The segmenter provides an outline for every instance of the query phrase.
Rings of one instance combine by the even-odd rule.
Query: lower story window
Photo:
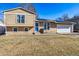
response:
[[[12,29],[14,30],[12,31],[17,32],[17,28],[16,27]]]
[[[49,25],[50,25],[48,22],[47,28],[49,31],[50,27]]]
[[[30,28],[25,28],[25,31],[28,31],[29,29]]]

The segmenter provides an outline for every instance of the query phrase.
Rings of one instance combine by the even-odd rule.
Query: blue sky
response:
[[[38,15],[39,15],[40,18],[51,19],[55,19],[62,16],[62,15],[66,14],[70,15],[68,16],[71,17],[75,15],[79,15],[79,4],[77,3],[35,3],[34,6],[36,10]],[[3,3],[1,4],[0,2],[0,18],[2,18],[2,16],[1,11],[13,8],[15,8],[20,4],[17,3],[13,3],[15,4],[11,3],[6,3],[8,4]]]

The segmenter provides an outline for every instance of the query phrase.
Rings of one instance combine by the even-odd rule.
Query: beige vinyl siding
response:
[[[6,25],[7,26],[34,26],[34,22],[36,18],[36,15],[30,13],[23,10],[17,9],[16,10],[8,11],[9,12],[4,12],[4,18],[5,16],[4,21],[4,22]],[[25,23],[17,23],[17,15],[25,15]]]

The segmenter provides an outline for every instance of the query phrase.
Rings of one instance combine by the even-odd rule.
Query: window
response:
[[[49,24],[50,25],[48,22],[47,27],[48,31],[50,28]]]
[[[20,15],[17,15],[17,22],[20,23]]]
[[[44,24],[44,30],[49,30],[50,28],[49,24],[50,26],[50,24],[46,22]]]
[[[21,15],[21,19],[22,17],[21,22],[22,23],[24,23],[25,19],[25,15]]]
[[[28,31],[30,29],[26,28],[25,27],[25,31]]]
[[[44,24],[44,30],[46,30],[47,24],[46,26],[46,21]]]
[[[17,32],[17,28],[16,27],[12,29],[14,30],[12,31]]]
[[[20,23],[24,23],[25,21],[25,15],[17,15],[17,22]]]

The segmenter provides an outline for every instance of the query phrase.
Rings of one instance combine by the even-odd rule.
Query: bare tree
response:
[[[68,14],[65,14],[61,17],[64,21],[69,19],[69,18]]]
[[[61,21],[59,22],[69,20],[69,18],[68,14],[64,14],[64,15],[58,18],[57,17],[57,21]]]
[[[36,13],[36,11],[32,3],[22,3],[18,6],[23,8],[24,8],[24,9],[29,11],[33,13]]]

